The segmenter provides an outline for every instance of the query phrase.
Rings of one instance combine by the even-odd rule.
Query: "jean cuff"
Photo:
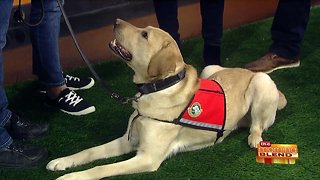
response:
[[[0,127],[4,127],[6,123],[7,124],[8,123],[12,115],[12,112],[10,110],[6,109],[6,111],[4,115],[3,119],[0,124]]]
[[[13,140],[9,135],[7,139],[7,141],[6,139],[4,143],[0,145],[0,150],[4,149],[5,148],[6,148],[12,144]]]

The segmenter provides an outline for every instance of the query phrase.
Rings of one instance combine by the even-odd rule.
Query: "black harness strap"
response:
[[[131,135],[132,131],[131,131],[133,127],[133,124],[135,121],[140,115],[138,111],[137,110],[138,114],[132,119],[130,126],[130,128],[128,134],[128,142],[130,139]]]
[[[147,117],[146,116],[142,116],[137,109],[138,114],[135,116],[131,122],[130,127],[128,134],[128,140],[130,140],[131,134],[131,130],[136,119],[141,116],[143,117]],[[179,125],[179,124],[174,123],[176,122],[167,121],[159,119],[148,117],[147,118],[158,121],[166,123],[174,124]]]
[[[218,139],[222,137],[223,136],[223,132],[226,130],[219,130],[221,131],[217,131],[217,136],[215,141],[215,145],[217,143]]]
[[[172,121],[168,121],[154,118],[148,117],[147,118],[161,122],[166,123],[174,124],[176,125],[183,126],[182,124],[176,123],[178,122],[177,119],[175,119]],[[128,140],[129,142],[132,133],[131,130],[136,119],[141,116],[139,112],[137,111],[138,113],[133,119],[131,122],[130,127],[128,134]],[[217,136],[215,142],[215,143],[217,142],[219,138],[223,136],[223,132],[226,130],[222,130],[218,131],[214,131],[217,132]],[[191,126],[190,128],[192,128]]]

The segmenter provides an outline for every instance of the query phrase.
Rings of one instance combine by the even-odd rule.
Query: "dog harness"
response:
[[[225,95],[223,90],[219,83],[213,80],[200,79],[200,88],[198,89],[188,105],[178,118],[172,121],[168,121],[152,118],[152,119],[163,122],[169,123],[173,123],[178,125],[185,126],[192,128],[199,129],[208,130],[217,132],[217,136],[216,141],[223,136],[224,129],[226,116],[226,108]],[[155,88],[157,84],[153,83],[149,84],[138,85],[139,93],[146,94],[158,91],[164,89],[164,87],[169,86],[178,82],[184,78],[185,72],[183,71],[177,75],[173,78],[164,79],[165,81],[170,80],[169,83],[159,82],[161,88]],[[134,121],[140,116],[141,116],[139,112],[133,119],[131,125],[132,126]],[[131,133],[130,131],[128,135],[128,140],[130,139]],[[166,85],[162,87],[163,83]]]
[[[191,101],[187,107],[174,122],[183,126],[187,126],[193,128],[214,131],[218,133],[217,139],[223,135],[224,128],[226,115],[226,110],[225,95],[220,85],[214,80],[200,79],[200,88],[196,92],[194,96]]]

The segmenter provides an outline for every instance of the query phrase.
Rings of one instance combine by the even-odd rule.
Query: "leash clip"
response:
[[[136,95],[132,97],[123,97],[121,101],[120,102],[124,104],[126,104],[130,102],[134,102],[132,101],[138,102],[138,99],[143,95],[141,94],[137,95]]]
[[[114,92],[111,93],[111,98],[115,99],[115,100],[119,101],[123,98],[120,99],[120,95]]]
[[[131,97],[122,97],[118,94],[113,92],[111,95],[111,99],[112,98],[123,104],[127,104],[132,101],[137,101],[138,97],[135,96]]]
[[[128,104],[131,100],[132,102],[133,98],[125,97],[122,98],[118,101],[123,104]]]
[[[138,100],[141,96],[142,95],[138,96],[128,97],[123,97],[121,98],[123,99],[119,100],[122,104],[126,104],[130,102],[135,101],[137,102]]]

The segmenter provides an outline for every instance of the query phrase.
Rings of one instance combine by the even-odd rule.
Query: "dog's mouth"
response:
[[[123,59],[127,61],[131,61],[132,59],[132,54],[126,49],[121,45],[118,43],[116,39],[115,39],[109,43],[109,46],[112,51],[117,55],[119,56]]]

